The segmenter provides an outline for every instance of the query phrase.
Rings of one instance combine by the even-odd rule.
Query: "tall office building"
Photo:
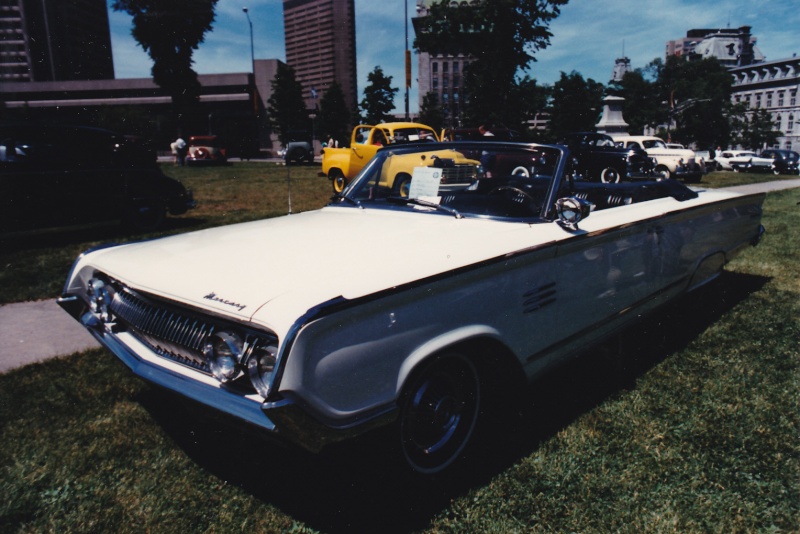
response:
[[[459,126],[463,114],[465,94],[463,72],[474,60],[473,56],[455,51],[451,53],[439,53],[435,54],[419,51],[418,56],[418,88],[420,105],[424,100],[426,95],[430,93],[436,94],[439,105],[446,117],[446,124],[450,126]],[[429,9],[433,0],[417,0],[416,9],[417,16],[412,19],[416,33],[420,31],[419,26],[420,22],[429,15]],[[481,0],[467,0],[467,5],[473,5]]]
[[[56,81],[113,79],[114,74],[107,5],[105,0],[0,0],[0,81]]]
[[[304,97],[309,108],[314,108],[319,105],[319,100],[334,80],[341,86],[350,111],[355,111],[358,104],[356,63],[355,19],[354,0],[283,0],[286,62],[294,70],[296,78],[303,86]]]

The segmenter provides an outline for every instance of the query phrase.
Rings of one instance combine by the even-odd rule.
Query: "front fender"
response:
[[[399,394],[408,377],[419,364],[428,358],[450,347],[467,342],[472,339],[487,337],[501,341],[501,335],[498,330],[488,325],[477,324],[463,327],[440,335],[426,342],[411,353],[405,360],[400,367],[397,378],[396,391]]]

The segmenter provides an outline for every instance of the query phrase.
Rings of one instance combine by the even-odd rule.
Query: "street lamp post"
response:
[[[242,11],[244,12],[246,16],[248,21],[250,34],[251,62],[251,67],[254,76],[255,74],[254,51],[253,26],[252,22],[249,16],[249,11],[247,7],[243,7]]]
[[[251,86],[252,95],[253,111],[256,122],[256,127],[258,127],[259,112],[259,108],[257,100],[257,91],[255,73],[254,45],[253,28],[252,22],[249,16],[249,11],[247,7],[243,7],[242,10],[246,16],[249,25],[250,37],[251,65],[252,87]]]
[[[408,0],[403,0],[404,4],[405,34],[405,55],[404,53],[406,85],[405,92],[405,120],[410,121],[409,106],[409,91],[411,83],[411,69],[409,48],[408,25]]]

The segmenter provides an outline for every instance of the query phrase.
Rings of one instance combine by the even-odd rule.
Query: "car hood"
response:
[[[533,230],[529,224],[455,218],[448,215],[399,212],[385,210],[330,207],[318,211],[216,228],[97,251],[86,259],[93,267],[139,290],[219,313],[259,323],[276,330],[288,328],[290,324],[273,324],[279,318],[298,318],[313,307],[339,297],[353,299],[479,262],[542,241],[541,231],[556,225],[535,225],[543,230]],[[556,228],[551,228],[554,236],[566,236]]]

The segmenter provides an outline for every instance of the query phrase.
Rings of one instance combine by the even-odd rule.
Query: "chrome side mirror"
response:
[[[556,202],[556,212],[559,218],[558,223],[563,227],[571,231],[578,231],[578,223],[587,217],[595,206],[592,203],[582,199],[574,197],[559,198]]]

